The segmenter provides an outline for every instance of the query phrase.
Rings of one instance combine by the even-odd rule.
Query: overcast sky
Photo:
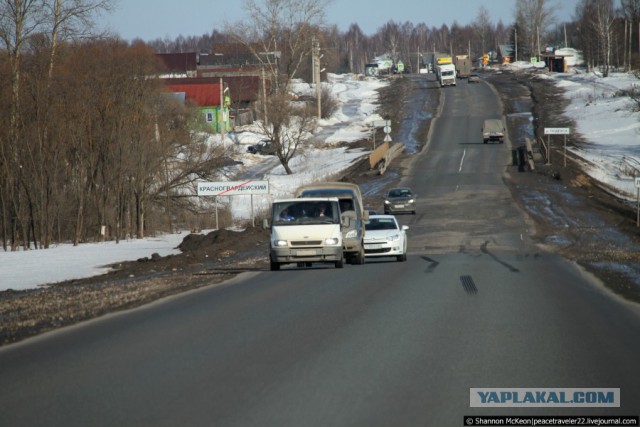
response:
[[[101,19],[101,25],[127,40],[138,38],[148,41],[166,37],[173,39],[179,35],[188,36],[198,36],[211,33],[214,29],[222,31],[225,22],[237,22],[247,16],[242,7],[244,0],[223,1],[219,0],[183,0],[179,2],[172,0],[116,0],[116,10]],[[366,35],[372,35],[385,23],[391,20],[401,23],[409,21],[415,24],[423,22],[430,27],[439,27],[444,24],[451,25],[455,21],[462,25],[473,22],[482,4],[490,13],[494,24],[501,20],[506,25],[512,23],[516,0],[401,0],[397,1],[383,0],[334,0],[327,10],[327,22],[338,26],[339,30],[346,31],[352,22],[357,24]],[[571,20],[578,0],[547,0],[555,9],[558,22]]]

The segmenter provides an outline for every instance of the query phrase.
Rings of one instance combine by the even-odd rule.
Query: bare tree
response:
[[[523,45],[525,52],[528,56],[537,56],[541,51],[542,44],[541,39],[545,37],[548,26],[552,24],[553,20],[552,8],[549,7],[546,0],[518,0],[516,4],[515,17],[516,23],[518,30],[518,41],[524,41]],[[523,51],[520,47],[519,52]]]
[[[640,29],[639,27],[640,23],[640,0],[621,0],[621,6],[622,12],[628,21],[629,25],[629,31],[627,39],[627,46],[628,48],[626,56],[628,58],[628,62],[630,69],[632,66],[632,59],[634,55],[638,55],[640,48],[638,42],[639,37],[633,35]]]
[[[354,73],[363,73],[366,61],[366,53],[363,49],[363,42],[365,37],[360,28],[356,23],[352,23],[349,28],[345,36],[348,54],[347,59],[349,72]]]
[[[612,40],[613,36],[612,32],[615,19],[615,13],[613,5],[613,0],[582,0],[576,7],[576,17],[579,23],[579,30],[582,47],[585,54],[585,59],[594,67],[598,65],[602,67],[603,76],[608,76],[611,63]]]
[[[292,79],[296,77],[301,64],[309,59],[312,48],[312,39],[317,36],[319,27],[324,24],[325,8],[330,0],[321,1],[313,0],[266,0],[263,6],[258,4],[255,0],[245,0],[243,7],[249,18],[233,25],[227,24],[226,31],[237,41],[248,47],[259,62],[271,75],[275,92],[286,91]]]
[[[50,30],[51,46],[49,76],[51,75],[55,60],[55,57],[60,39],[65,40],[77,39],[80,37],[89,35],[91,30],[93,29],[94,19],[97,13],[111,10],[112,6],[112,0],[45,0],[44,6],[49,20]]]
[[[274,92],[271,97],[262,101],[267,108],[267,115],[263,114],[263,110],[259,108],[262,125],[266,133],[276,146],[278,158],[288,174],[292,173],[288,163],[297,150],[299,144],[303,142],[308,121],[308,117],[294,118],[295,114],[300,112],[292,108],[289,97],[290,83],[298,74],[303,63],[309,62],[312,49],[312,40],[320,35],[320,28],[324,24],[325,8],[329,1],[307,0],[266,0],[262,6],[254,0],[245,0],[244,8],[249,18],[232,26],[227,24],[227,31],[234,39],[248,47],[255,57],[270,75]],[[297,137],[289,138],[293,128],[298,128],[299,132],[293,132]]]
[[[26,232],[24,205],[21,201],[22,174],[19,153],[22,137],[20,130],[20,119],[19,114],[21,106],[20,87],[21,62],[26,43],[31,36],[39,31],[43,22],[42,10],[43,6],[41,0],[0,0],[0,39],[6,52],[10,70],[8,82],[10,89],[10,100],[9,122],[6,136],[2,140],[0,147],[0,167],[4,180],[3,196],[0,200],[4,214],[2,227],[3,247],[7,247],[7,238],[9,233],[14,249],[20,240],[26,246],[29,239]]]
[[[401,44],[401,30],[399,25],[394,21],[390,20],[381,27],[378,31],[383,39],[384,47],[387,53],[391,56],[391,60],[395,63],[398,61]]]
[[[317,113],[306,103],[296,106],[292,105],[289,94],[280,93],[275,94],[268,98],[267,103],[268,117],[264,117],[261,112],[263,110],[259,108],[257,113],[260,118],[260,123],[263,133],[275,144],[277,157],[288,175],[294,173],[289,165],[290,160],[301,150],[302,143],[310,137],[315,129],[317,121]]]
[[[53,204],[52,198],[57,185],[55,172],[41,166],[43,156],[55,157],[56,151],[51,152],[48,141],[50,124],[54,122],[49,116],[51,109],[51,82],[56,55],[61,40],[66,40],[79,35],[88,35],[95,11],[108,9],[111,0],[0,0],[0,38],[8,53],[12,71],[9,81],[12,87],[10,136],[2,147],[2,152],[6,154],[3,170],[7,171],[7,182],[11,183],[0,196],[2,211],[6,212],[5,200],[12,200],[14,213],[7,215],[12,218],[11,239],[15,244],[18,233],[22,234],[25,245],[27,233],[36,245],[47,247],[51,231],[50,210]],[[3,226],[3,243],[5,247],[7,227]],[[28,102],[22,102],[26,95]]]
[[[474,24],[474,28],[475,32],[479,38],[481,43],[481,51],[483,54],[486,53],[486,47],[489,36],[492,30],[492,24],[489,12],[484,6],[480,6],[480,7],[476,16],[476,20]]]

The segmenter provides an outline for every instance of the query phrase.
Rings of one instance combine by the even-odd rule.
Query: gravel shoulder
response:
[[[256,226],[241,232],[221,230],[204,235],[188,235],[180,246],[182,254],[165,257],[154,256],[113,266],[114,270],[105,275],[60,283],[34,290],[0,292],[0,345],[6,345],[55,329],[113,312],[134,308],[167,296],[222,282],[242,272],[268,270],[268,232]],[[545,249],[557,252],[581,265],[603,281],[605,285],[628,300],[640,302],[640,241],[633,208],[612,197],[581,171],[578,163],[570,158],[566,167],[546,166],[538,160],[533,171],[519,172],[515,166],[510,167],[504,178],[516,201],[535,225],[532,237]],[[564,102],[558,90],[547,82],[531,80],[526,74],[506,73],[486,73],[481,76],[496,88],[503,101],[510,139],[515,147],[533,131],[522,123],[523,112],[533,111],[533,123],[537,128],[565,126],[574,127],[570,121],[562,117]],[[415,80],[405,78],[395,80],[380,92],[380,115],[392,120],[394,129],[400,129],[403,118],[400,114],[405,97],[415,89]],[[383,177],[368,170],[368,163],[364,161],[355,166],[343,179],[363,185],[372,185],[381,191],[395,183],[402,176],[402,155],[389,168]],[[417,131],[416,138],[425,142],[431,120],[437,113],[438,98],[434,97],[423,107],[430,113]],[[365,204],[373,205],[380,200],[372,195],[365,197]],[[354,146],[370,144],[364,140]],[[572,143],[581,143],[578,136]]]

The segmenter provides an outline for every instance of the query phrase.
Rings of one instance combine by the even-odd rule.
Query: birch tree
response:
[[[480,6],[475,20],[474,27],[475,32],[480,40],[481,47],[481,51],[483,54],[486,53],[486,45],[492,29],[492,24],[489,12],[484,6]]]
[[[292,79],[297,78],[304,61],[311,61],[312,45],[314,38],[319,38],[321,28],[324,24],[325,14],[325,7],[329,4],[329,0],[322,1],[314,0],[265,0],[263,4],[259,4],[254,0],[245,0],[243,6],[248,18],[232,26],[227,23],[227,32],[237,41],[247,47],[270,76],[273,92],[268,99],[261,100],[266,109],[258,108],[256,112],[265,131],[276,148],[278,158],[288,175],[292,173],[288,163],[300,146],[306,139],[307,129],[312,128],[316,122],[309,117],[294,118],[295,114],[300,111],[293,108],[288,97]],[[287,135],[297,135],[291,139]]]

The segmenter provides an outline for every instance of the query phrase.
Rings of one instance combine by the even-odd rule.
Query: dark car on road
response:
[[[275,155],[277,151],[275,145],[272,141],[268,140],[263,140],[255,144],[247,147],[247,152],[253,154],[271,155]]]
[[[393,188],[388,191],[384,198],[384,214],[407,213],[416,214],[416,209],[415,205],[416,199],[416,195],[408,188],[405,187],[401,188]]]

